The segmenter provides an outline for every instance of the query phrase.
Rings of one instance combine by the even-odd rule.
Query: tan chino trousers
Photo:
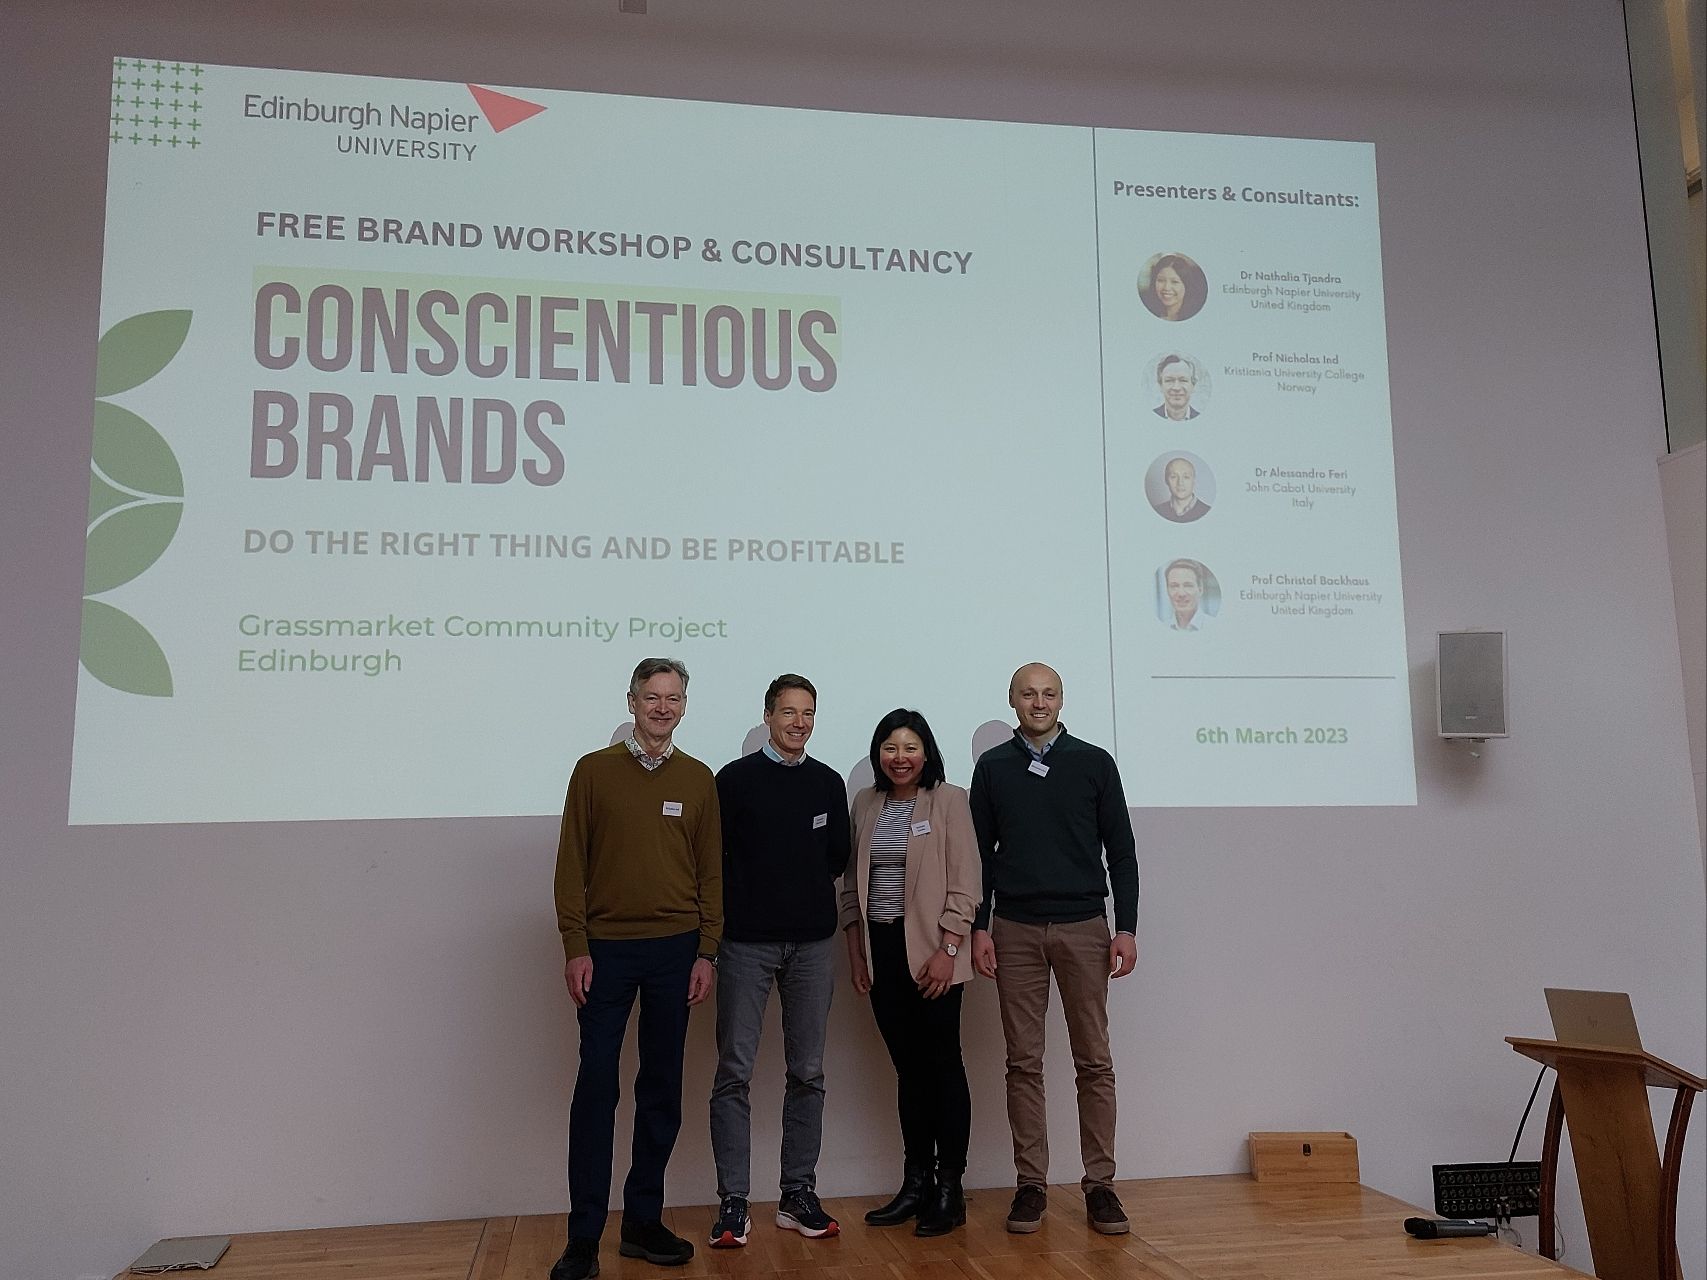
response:
[[[997,956],[997,986],[1006,1047],[1006,1093],[1018,1184],[1042,1187],[1048,1184],[1049,1159],[1044,1074],[1045,1023],[1052,974],[1060,992],[1076,1076],[1084,1191],[1111,1186],[1115,1172],[1116,1087],[1107,1022],[1110,934],[1104,917],[1066,924],[1023,924],[995,916],[990,925]]]

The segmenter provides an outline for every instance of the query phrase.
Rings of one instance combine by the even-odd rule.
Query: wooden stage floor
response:
[[[1134,1227],[1127,1237],[1101,1237],[1087,1226],[1077,1186],[1053,1186],[1043,1229],[1032,1235],[1010,1235],[1003,1226],[1011,1192],[999,1188],[970,1192],[968,1225],[945,1237],[921,1241],[908,1226],[882,1229],[864,1227],[860,1215],[885,1197],[828,1199],[825,1206],[844,1226],[839,1238],[811,1241],[773,1226],[773,1204],[755,1204],[752,1239],[745,1249],[712,1250],[704,1243],[714,1211],[709,1207],[667,1209],[667,1222],[696,1245],[696,1256],[683,1268],[661,1268],[617,1255],[617,1217],[610,1222],[601,1255],[601,1280],[665,1280],[707,1277],[797,1280],[1402,1280],[1581,1276],[1577,1272],[1488,1239],[1417,1241],[1403,1232],[1403,1219],[1421,1211],[1367,1188],[1347,1185],[1278,1186],[1232,1175],[1123,1182],[1117,1187]],[[237,1235],[221,1263],[208,1276],[213,1280],[541,1280],[564,1246],[565,1217],[552,1215]]]

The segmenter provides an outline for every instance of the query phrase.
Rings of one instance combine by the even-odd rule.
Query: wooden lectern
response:
[[[1539,1209],[1540,1252],[1553,1259],[1555,1188],[1561,1130],[1567,1119],[1596,1276],[1606,1280],[1682,1280],[1676,1245],[1677,1204],[1682,1148],[1693,1098],[1707,1082],[1638,1049],[1507,1037],[1515,1051],[1555,1070],[1557,1078],[1545,1127]],[[1647,1093],[1650,1087],[1672,1088],[1675,1094],[1662,1163],[1656,1142]]]

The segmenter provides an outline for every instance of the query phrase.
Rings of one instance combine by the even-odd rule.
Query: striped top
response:
[[[871,836],[870,875],[866,916],[871,923],[891,923],[903,917],[905,908],[905,883],[906,847],[917,797],[902,801],[886,798]]]

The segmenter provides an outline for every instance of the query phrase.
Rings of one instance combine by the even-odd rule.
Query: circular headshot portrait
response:
[[[1222,598],[1220,586],[1214,574],[1201,562],[1186,557],[1169,561],[1156,572],[1157,618],[1172,631],[1198,632],[1206,629],[1218,616]]]
[[[1179,253],[1168,252],[1155,255],[1146,262],[1139,273],[1137,284],[1140,298],[1148,310],[1159,318],[1170,321],[1183,321],[1195,316],[1207,301],[1208,287],[1204,272],[1191,258]]]
[[[1183,450],[1161,454],[1147,469],[1144,479],[1145,493],[1154,511],[1163,518],[1174,523],[1196,522],[1209,514],[1216,493],[1214,473],[1198,455]]]
[[[1165,351],[1152,356],[1146,364],[1148,391],[1156,397],[1151,407],[1153,417],[1170,422],[1188,422],[1199,418],[1213,394],[1208,369],[1194,356],[1178,351]]]

